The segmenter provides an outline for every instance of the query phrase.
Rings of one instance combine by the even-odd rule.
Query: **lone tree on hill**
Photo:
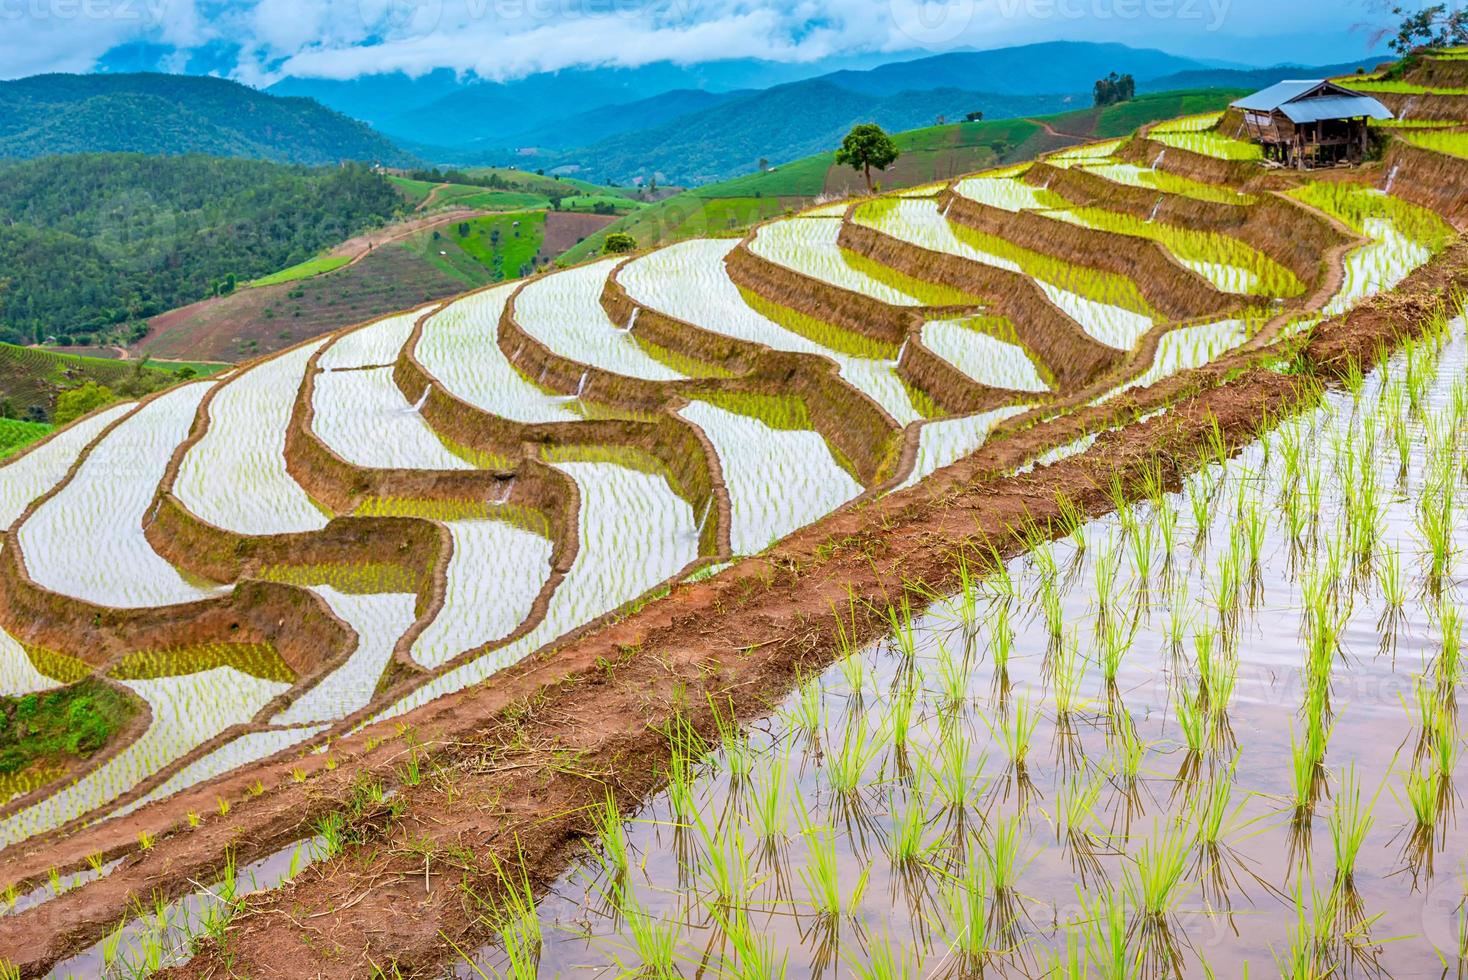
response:
[[[877,124],[861,124],[856,126],[847,134],[835,155],[835,163],[848,165],[853,169],[863,172],[869,193],[872,189],[871,169],[884,170],[901,155],[898,147],[888,134]]]
[[[1107,77],[1097,81],[1094,86],[1094,102],[1096,106],[1103,107],[1131,100],[1135,95],[1135,81],[1132,75],[1112,72]]]
[[[625,233],[610,233],[603,243],[603,254],[618,254],[634,251],[637,245],[636,239],[632,235]]]
[[[1390,49],[1400,55],[1406,55],[1419,48],[1442,48],[1468,45],[1468,9],[1460,8],[1455,3],[1450,11],[1448,4],[1440,3],[1413,12],[1408,5],[1394,4],[1390,9],[1392,15],[1401,19],[1397,32],[1387,44]]]

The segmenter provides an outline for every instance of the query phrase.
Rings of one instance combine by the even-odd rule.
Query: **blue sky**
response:
[[[1350,61],[1372,53],[1370,26],[1387,22],[1377,0],[821,0],[776,4],[743,0],[0,0],[0,77],[17,77],[47,71],[90,71],[100,64],[143,63],[166,70],[218,73],[263,86],[285,75],[344,78],[393,69],[419,75],[438,67],[502,78],[578,65],[637,65],[667,59],[688,63],[735,57],[813,63],[854,54],[986,48],[1051,39],[1119,41],[1198,57],[1253,64]]]

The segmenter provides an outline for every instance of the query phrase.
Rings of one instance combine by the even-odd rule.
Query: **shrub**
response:
[[[62,392],[57,396],[54,417],[55,424],[64,425],[97,409],[116,401],[117,397],[111,389],[94,381],[89,381],[81,386]]]
[[[618,232],[609,234],[604,243],[603,250],[604,254],[621,254],[633,251],[637,246],[636,239],[630,234]]]

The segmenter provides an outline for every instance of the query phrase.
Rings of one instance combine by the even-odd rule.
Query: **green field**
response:
[[[517,277],[533,271],[533,261],[544,240],[545,211],[524,211],[475,218],[415,235],[402,244],[439,270],[470,287]]]
[[[150,362],[89,357],[54,352],[34,347],[0,344],[0,407],[7,416],[35,421],[50,420],[57,393],[93,381],[108,388],[121,397],[140,397],[169,386],[180,380],[177,372],[184,367],[193,367],[196,374],[211,373],[223,366],[211,364],[177,364],[155,365]]]
[[[28,422],[11,419],[0,419],[0,459],[4,459],[49,434],[54,427],[46,423]]]
[[[606,195],[630,201],[634,195],[633,189],[613,188],[568,176],[555,176],[543,175],[516,169],[500,167],[470,169],[464,172],[477,179],[485,179],[496,176],[520,190],[547,195],[554,193],[563,193],[568,190],[591,196]]]
[[[246,285],[253,287],[267,286],[307,279],[333,271],[350,263],[350,258],[342,256],[323,256],[308,260],[275,273],[255,280]]]
[[[862,175],[834,163],[834,153],[823,153],[776,166],[766,171],[688,190],[628,215],[569,250],[558,262],[565,265],[585,260],[599,253],[607,233],[630,233],[642,247],[696,236],[737,234],[756,223],[793,208],[803,207],[822,195],[840,197],[864,190]],[[918,186],[1003,164],[1031,159],[1045,152],[1075,143],[1073,139],[1051,137],[1037,120],[1008,119],[937,126],[893,134],[902,154],[892,167],[876,177],[885,189]],[[1234,90],[1212,89],[1151,94],[1104,109],[1087,108],[1042,119],[1059,133],[1093,139],[1124,135],[1144,124],[1177,116],[1221,110],[1241,93]]]
[[[1060,132],[1089,134],[1096,139],[1128,135],[1144,125],[1162,120],[1219,111],[1226,108],[1233,101],[1250,93],[1241,89],[1209,89],[1203,90],[1168,92],[1144,95],[1130,101],[1100,109],[1083,110],[1048,119],[1051,125]]]
[[[460,183],[436,183],[425,180],[396,176],[388,178],[411,205],[421,206],[438,187],[431,207],[457,207],[485,211],[514,211],[551,208],[552,196],[561,197],[561,210],[580,211],[611,210],[616,213],[626,213],[645,206],[633,198],[630,190],[606,187],[568,177],[560,179],[501,168],[487,168],[464,172],[479,180],[497,176],[512,186],[500,189]]]

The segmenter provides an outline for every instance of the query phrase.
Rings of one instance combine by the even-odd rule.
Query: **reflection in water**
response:
[[[1056,975],[1088,959],[1093,975],[1215,975],[1323,975],[1438,976],[1458,962],[1466,837],[1453,818],[1461,742],[1456,714],[1468,528],[1460,513],[1468,476],[1468,380],[1461,321],[1443,350],[1416,347],[1232,458],[1215,446],[1174,494],[1155,473],[1150,494],[1100,521],[1082,522],[983,580],[963,569],[961,591],[915,619],[893,609],[891,636],[808,680],[768,719],[705,746],[689,731],[677,735],[669,788],[624,820],[603,814],[601,840],[538,903],[539,953],[514,955],[538,975],[796,977]],[[497,943],[457,969],[465,977],[508,970],[507,951]]]

